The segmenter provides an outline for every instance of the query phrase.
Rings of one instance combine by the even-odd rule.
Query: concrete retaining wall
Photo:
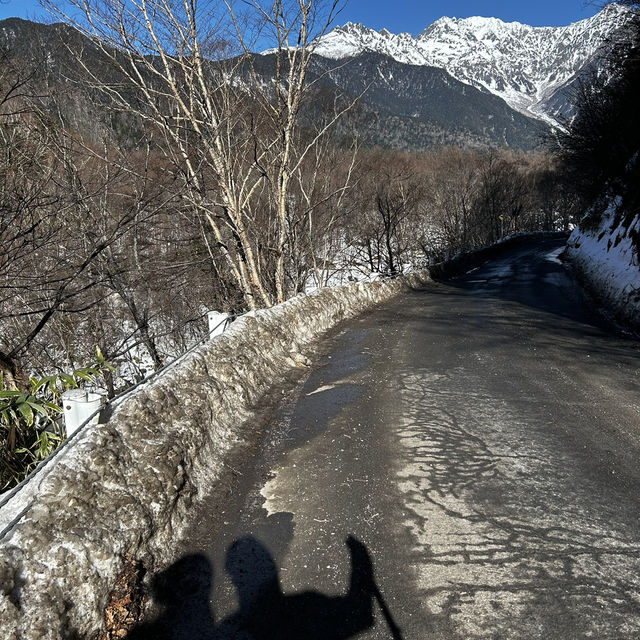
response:
[[[224,472],[225,458],[250,435],[249,422],[275,380],[304,365],[304,353],[312,341],[339,322],[399,293],[406,286],[418,286],[430,278],[426,272],[401,280],[321,290],[239,319],[227,333],[205,344],[122,404],[108,423],[87,429],[61,453],[48,471],[30,481],[38,483],[35,499],[26,501],[19,492],[6,509],[24,512],[0,543],[0,636],[8,640],[75,638],[89,638],[101,629],[107,601],[125,557],[142,558],[152,567],[168,562],[194,502],[205,496]]]

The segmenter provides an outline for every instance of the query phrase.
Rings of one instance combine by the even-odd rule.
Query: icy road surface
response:
[[[557,258],[559,242],[546,242],[514,250],[460,278],[404,295],[333,333],[313,368],[266,429],[261,452],[236,468],[238,481],[222,504],[213,500],[197,513],[182,559],[155,582],[162,603],[134,637],[283,639],[334,638],[476,639],[581,638],[613,639],[640,638],[640,343],[616,334],[590,313]]]

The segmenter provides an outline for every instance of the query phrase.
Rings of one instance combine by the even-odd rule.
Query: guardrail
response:
[[[17,485],[5,493],[0,495],[0,510],[6,505],[29,483],[38,475],[83,432],[91,425],[97,424],[92,422],[96,416],[101,416],[106,421],[112,414],[114,409],[138,389],[154,380],[175,366],[201,345],[220,334],[234,321],[250,312],[242,314],[229,314],[213,327],[209,326],[209,332],[188,349],[173,360],[144,378],[131,387],[117,395],[107,401],[106,405],[101,407],[90,414],[75,431],[66,438],[63,443],[46,458]],[[31,504],[20,511],[0,533],[0,541],[5,537],[30,509]],[[216,331],[223,326],[222,332]],[[209,316],[205,313],[202,317]]]

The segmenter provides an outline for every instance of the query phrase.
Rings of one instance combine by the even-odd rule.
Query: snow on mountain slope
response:
[[[356,56],[367,51],[385,54],[402,63],[431,66],[442,68],[459,80],[490,92],[502,98],[513,108],[527,115],[556,123],[557,107],[552,106],[553,96],[596,60],[600,48],[626,21],[629,10],[613,3],[593,17],[564,27],[533,27],[515,22],[507,23],[495,18],[474,17],[463,19],[443,17],[429,26],[414,39],[409,33],[393,34],[385,29],[374,31],[360,24],[348,23],[329,32],[315,42],[315,53],[328,58],[339,59]]]

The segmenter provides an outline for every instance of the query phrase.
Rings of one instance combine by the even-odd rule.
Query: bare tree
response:
[[[404,263],[417,248],[416,236],[419,223],[424,180],[420,170],[420,157],[416,154],[376,150],[364,154],[358,168],[359,181],[356,194],[359,200],[357,218],[351,226],[363,253],[362,257],[371,271],[383,272],[392,276],[402,272]]]
[[[640,91],[640,3],[629,0],[623,3],[631,7],[630,18],[625,27],[618,32],[608,63],[608,77],[595,77],[580,86],[576,97],[577,115],[560,138],[561,147],[560,154],[566,175],[578,197],[585,201],[584,209],[591,215],[581,224],[598,226],[602,212],[617,198],[622,199],[616,209],[633,218],[640,206],[640,130],[637,114]]]
[[[69,4],[82,16],[76,19],[58,8],[55,3],[45,0],[45,5],[85,34],[116,73],[109,82],[87,63],[82,51],[76,53],[90,82],[108,97],[116,109],[135,113],[161,141],[164,154],[174,165],[175,174],[182,182],[193,211],[206,220],[225,269],[241,291],[247,307],[269,306],[287,297],[285,268],[288,227],[287,218],[292,179],[300,170],[306,156],[333,122],[302,146],[296,134],[300,112],[308,86],[306,79],[314,38],[325,30],[338,9],[337,1],[331,2],[321,12],[317,0],[261,2],[167,2],[163,0],[140,0],[124,3],[117,0],[71,0]],[[275,78],[262,67],[263,59],[250,53],[254,27],[263,38],[268,33],[275,41],[274,55]]]
[[[477,153],[452,148],[445,149],[438,153],[428,155],[425,159],[425,168],[428,195],[426,209],[432,222],[430,233],[426,235],[423,247],[425,253],[441,259],[460,250],[468,250],[473,246],[472,231],[472,221],[479,182]]]

